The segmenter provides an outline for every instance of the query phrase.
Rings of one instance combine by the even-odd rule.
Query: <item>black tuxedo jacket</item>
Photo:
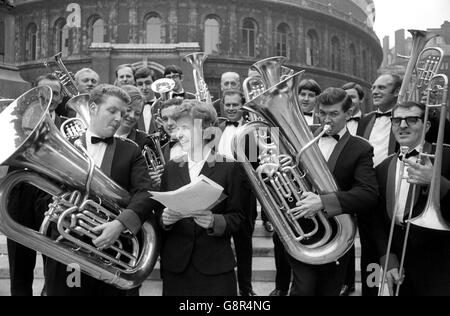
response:
[[[391,222],[397,197],[395,196],[397,183],[395,183],[397,168],[398,155],[394,154],[389,157],[376,168],[377,177],[380,187],[380,199],[377,210],[373,215],[374,231],[377,248],[380,259],[380,262],[383,266],[387,247]],[[407,259],[418,262],[418,260],[426,260],[427,253],[431,257],[433,252],[444,253],[450,253],[448,246],[450,243],[450,234],[447,232],[441,232],[424,229],[411,225],[410,237],[408,243]],[[450,223],[450,148],[444,145],[441,184],[441,210],[444,218]],[[423,210],[426,204],[428,197],[427,187],[417,186],[414,202],[412,200],[412,186],[410,186],[408,198],[408,202],[405,209],[405,220],[408,216],[407,212],[413,202],[413,210],[412,217],[418,216]],[[389,268],[398,266],[404,240],[405,227],[396,224],[391,255],[389,261]],[[427,143],[423,150],[426,152],[432,152],[431,145]],[[439,262],[430,262],[426,264],[429,270]],[[450,255],[445,258],[450,259]],[[450,261],[446,263],[450,266]],[[448,265],[446,271],[448,271]]]
[[[329,216],[333,216],[343,214],[355,214],[359,216],[370,214],[369,210],[371,205],[376,205],[378,197],[378,186],[376,181],[375,172],[373,165],[373,148],[367,141],[359,137],[351,136],[349,132],[346,132],[334,149],[328,161],[328,166],[334,176],[339,188],[339,192],[324,195],[320,195],[324,204],[325,210]]]
[[[376,112],[372,112],[366,115],[367,116],[362,117],[359,123],[357,131],[357,135],[364,138],[365,139],[369,140],[371,134],[375,123],[376,117]],[[390,155],[396,152],[399,148],[398,144],[391,130],[389,141],[388,155]]]
[[[155,101],[152,106],[151,111],[152,116],[149,125],[150,123],[149,130],[149,134],[151,134],[157,132],[158,128],[158,127],[155,120],[155,114],[157,114],[156,107],[158,101]],[[145,125],[144,118],[142,114],[138,121],[137,125],[137,129],[143,131],[145,134],[145,132],[147,129]]]
[[[117,219],[134,233],[138,232],[143,222],[152,216],[152,211],[157,205],[148,192],[151,187],[151,180],[148,174],[145,161],[138,146],[133,142],[123,138],[115,137],[112,145],[108,143],[100,170],[124,189],[129,192],[131,198],[127,205],[120,205],[125,209]],[[85,133],[81,139],[84,146],[86,147]]]
[[[201,173],[222,186],[227,197],[211,210],[214,215],[214,228],[221,227],[215,231],[208,231],[196,224],[192,218],[182,219],[163,232],[163,245],[161,251],[161,265],[165,270],[175,273],[181,273],[191,264],[201,273],[209,275],[221,274],[232,270],[235,266],[235,258],[230,243],[230,237],[238,230],[244,215],[241,206],[240,185],[242,180],[241,171],[237,163],[233,162],[226,162],[225,158],[219,155],[215,155],[216,159],[204,164]],[[190,183],[188,163],[181,157],[167,163],[162,178],[161,191],[172,191]]]
[[[137,144],[141,151],[144,147],[146,145],[153,149],[153,143],[150,138],[150,136],[143,131],[137,129],[133,129],[130,133],[127,138],[131,140]]]

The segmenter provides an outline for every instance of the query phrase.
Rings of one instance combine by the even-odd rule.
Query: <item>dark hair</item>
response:
[[[318,95],[321,94],[322,90],[320,86],[315,80],[311,79],[305,79],[300,82],[298,91],[299,95],[301,91],[304,90],[309,90],[315,92],[317,96]]]
[[[57,81],[62,89],[61,84],[61,83],[57,77],[52,73],[48,73],[43,75],[42,75],[36,78],[36,79],[33,84],[33,87],[37,87],[40,81],[44,80]]]
[[[122,65],[118,65],[115,70],[115,75],[117,79],[118,75],[118,71],[121,69],[126,68],[130,68],[132,72],[134,78],[134,72],[133,68],[131,64],[120,64]]]
[[[243,106],[246,102],[244,94],[239,90],[234,89],[230,89],[223,92],[222,99],[222,103],[224,104],[226,96],[239,95],[241,99],[241,103]]]
[[[352,102],[351,97],[341,88],[336,88],[330,87],[332,88],[328,88],[318,96],[317,101],[318,104],[324,106],[331,106],[340,103],[342,103],[342,108],[344,112],[346,112],[351,108],[353,103]]]
[[[195,100],[189,99],[185,99],[175,112],[173,116],[173,120],[177,120],[183,117],[189,117],[193,119],[200,119],[202,122],[202,128],[205,129],[215,125],[217,120],[217,114],[214,108],[210,103],[206,103]]]
[[[150,75],[153,81],[154,79],[154,71],[149,68],[145,67],[141,67],[136,71],[134,76],[135,78],[135,80],[149,77]]]
[[[105,96],[113,96],[118,98],[127,104],[128,104],[132,101],[131,100],[128,94],[121,88],[113,85],[107,84],[100,84],[91,91],[90,96],[90,103],[95,103],[99,105],[103,103],[105,99]]]
[[[161,110],[165,109],[172,106],[178,106],[182,104],[183,100],[184,99],[177,98],[173,98],[166,101],[162,102],[160,109]]]
[[[400,108],[404,108],[409,109],[413,107],[417,107],[421,110],[422,114],[423,115],[424,115],[426,110],[426,106],[423,104],[418,102],[410,101],[406,101],[408,102],[397,103],[393,108],[391,114],[392,112],[392,117],[396,110]]]
[[[349,82],[345,84],[342,87],[343,90],[349,90],[354,89],[357,91],[359,99],[362,100],[364,99],[365,94],[363,88],[362,89],[361,85],[357,84],[354,82]]]
[[[171,73],[176,73],[180,75],[183,75],[182,69],[179,66],[175,65],[168,65],[167,67],[166,65],[164,72],[164,76],[165,76]]]

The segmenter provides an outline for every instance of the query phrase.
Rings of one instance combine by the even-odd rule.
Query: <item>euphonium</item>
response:
[[[198,101],[211,103],[212,99],[205,81],[204,79],[203,66],[204,62],[207,58],[207,54],[200,52],[189,54],[184,56],[183,60],[189,63],[193,68],[193,75],[196,92],[196,97]]]
[[[338,191],[338,187],[317,144],[303,116],[298,103],[297,91],[303,72],[298,73],[280,82],[275,81],[281,77],[281,71],[272,68],[275,79],[268,73],[262,76],[266,82],[276,82],[273,86],[267,89],[264,93],[245,105],[244,109],[252,112],[262,117],[265,121],[255,121],[240,127],[234,140],[234,149],[248,176],[256,195],[283,243],[286,250],[290,255],[299,261],[314,265],[325,264],[337,260],[349,250],[353,243],[356,231],[352,217],[348,215],[341,215],[327,220],[322,211],[315,218],[309,219],[300,219],[295,205],[304,191],[313,191],[321,194],[325,194]],[[267,131],[257,135],[266,134],[268,129],[270,135],[266,139],[265,144],[262,137],[258,137],[260,166],[255,170],[249,162],[245,153],[245,139],[248,134],[253,133],[259,128]],[[253,156],[251,148],[249,156]]]
[[[98,236],[91,230],[99,225],[115,219],[121,211],[121,207],[127,205],[130,198],[128,193],[96,167],[92,160],[69,144],[57,129],[48,113],[52,93],[50,88],[45,86],[31,89],[13,102],[0,114],[0,126],[2,134],[0,141],[0,163],[28,170],[14,172],[6,176],[0,186],[0,230],[9,238],[28,247],[44,254],[64,264],[77,264],[83,272],[95,278],[123,289],[134,288],[144,281],[152,270],[157,258],[157,236],[154,227],[148,222],[144,224],[138,236],[127,232],[123,233],[115,244],[104,250],[97,249],[90,241]],[[50,206],[41,230],[44,232],[50,221],[56,224],[60,236],[54,241],[43,234],[25,227],[13,220],[8,211],[10,194],[17,185],[24,182],[35,186],[53,196],[53,202]]]
[[[64,121],[59,130],[68,138],[78,138],[87,128],[90,122],[89,103],[90,94],[80,94],[76,86],[75,80],[72,75],[65,66],[62,60],[62,53],[60,52],[54,56],[55,62],[59,70],[55,74],[60,82],[63,91],[70,98],[65,105],[76,112],[78,116],[77,118],[71,118]]]

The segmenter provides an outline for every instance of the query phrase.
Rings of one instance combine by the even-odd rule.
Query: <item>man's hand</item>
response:
[[[214,216],[211,211],[208,211],[204,214],[195,216],[194,219],[195,223],[196,223],[203,228],[208,229],[213,227],[214,223]]]
[[[394,296],[395,294],[395,288],[396,290],[395,284],[396,286],[400,285],[401,281],[402,281],[399,275],[399,272],[397,268],[393,268],[386,273],[386,278],[390,295],[390,296]]]
[[[97,238],[92,241],[97,248],[102,249],[110,247],[116,242],[120,235],[125,229],[125,226],[121,222],[117,220],[112,221],[98,226],[93,229],[93,233],[102,233]]]
[[[425,165],[420,164],[415,161],[415,159],[405,159],[404,162],[407,166],[408,182],[412,184],[429,185],[431,184],[433,173],[433,166],[430,160],[426,157]]]
[[[162,221],[165,226],[169,226],[172,225],[183,218],[181,214],[178,212],[165,208],[162,215]]]
[[[149,171],[149,175],[151,180],[152,189],[159,189],[161,184],[161,177],[164,170],[164,166],[160,165],[158,165],[155,171]]]
[[[304,192],[301,197],[301,200],[296,204],[297,208],[292,213],[296,219],[304,217],[307,218],[311,218],[315,216],[319,211],[323,210],[324,207],[320,196],[311,192]]]

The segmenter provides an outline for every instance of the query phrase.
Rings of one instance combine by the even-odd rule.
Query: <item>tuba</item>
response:
[[[151,272],[156,262],[158,242],[155,228],[151,223],[145,222],[137,236],[129,232],[123,232],[117,242],[110,247],[102,250],[94,247],[90,241],[98,236],[92,230],[97,226],[115,219],[131,198],[127,192],[103,173],[86,154],[75,149],[58,130],[48,113],[52,93],[49,87],[38,87],[28,91],[13,102],[0,115],[0,125],[2,130],[0,163],[20,168],[25,170],[13,172],[6,176],[0,186],[0,230],[9,238],[28,247],[44,254],[64,264],[77,264],[83,272],[93,277],[122,289],[129,289],[140,285]],[[52,195],[54,202],[50,204],[40,233],[18,224],[9,214],[8,209],[11,191],[20,183],[28,183]],[[55,240],[46,236],[45,232],[50,223],[56,226],[60,236]]]
[[[212,103],[212,99],[205,81],[204,79],[203,66],[204,63],[207,58],[207,54],[200,52],[189,54],[184,56],[183,60],[188,63],[193,67],[193,75],[196,92],[196,99],[201,102],[205,102]]]
[[[351,248],[356,234],[355,224],[351,215],[342,215],[329,219],[321,212],[313,219],[300,218],[295,205],[304,191],[313,191],[324,194],[338,191],[338,187],[316,142],[321,135],[315,140],[303,116],[298,103],[297,91],[303,72],[298,73],[279,82],[282,74],[281,63],[275,59],[269,59],[267,64],[262,65],[261,77],[269,88],[264,93],[245,105],[244,109],[264,119],[264,121],[254,121],[239,128],[234,140],[234,149],[252,185],[254,191],[280,238],[287,252],[297,260],[308,264],[319,265],[336,261]],[[255,171],[245,154],[245,140],[247,135],[255,132],[259,135],[267,135],[266,139],[258,137],[259,156],[260,164]],[[250,150],[250,157],[254,156]],[[326,127],[322,133],[326,132]]]
[[[60,82],[63,92],[70,98],[65,105],[76,112],[78,116],[77,118],[71,118],[64,121],[59,130],[69,139],[76,139],[86,130],[90,122],[89,104],[90,94],[80,94],[76,86],[75,80],[72,74],[67,69],[62,60],[62,52],[61,52],[53,56],[53,57],[59,70],[54,73]]]

